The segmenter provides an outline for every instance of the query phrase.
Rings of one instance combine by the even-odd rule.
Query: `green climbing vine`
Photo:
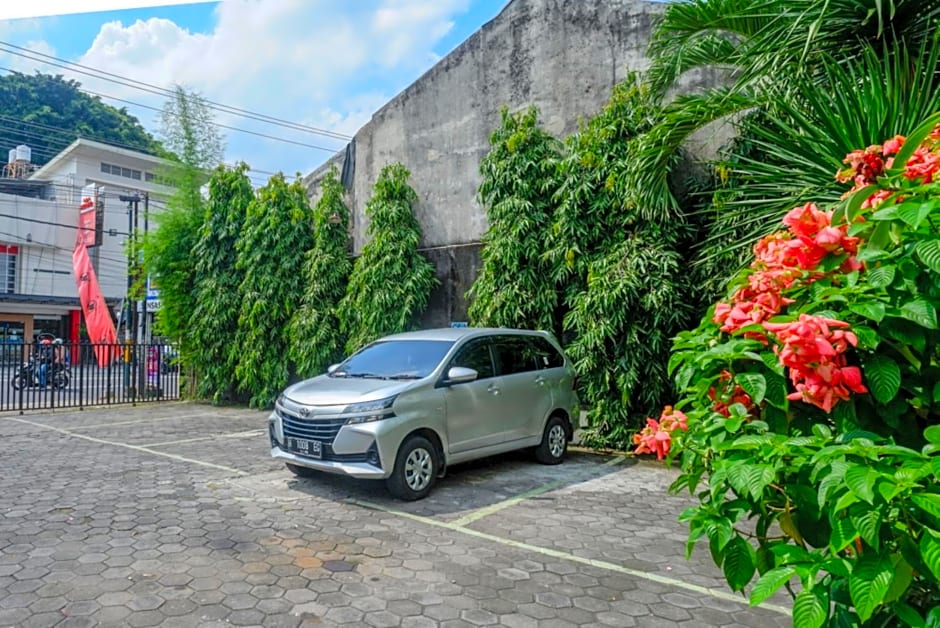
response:
[[[434,266],[418,250],[421,234],[420,227],[412,211],[418,196],[408,183],[410,172],[401,164],[390,164],[383,168],[375,185],[373,195],[366,207],[366,215],[370,221],[367,232],[369,240],[354,264],[345,296],[340,303],[338,313],[342,332],[347,336],[346,350],[349,354],[380,336],[412,329],[427,305],[431,291],[437,283]]]
[[[348,234],[349,212],[343,200],[343,185],[339,182],[335,167],[330,169],[321,184],[322,195],[314,209],[314,243],[306,258],[304,270],[305,289],[300,307],[294,314],[289,326],[289,335],[297,341],[290,345],[288,354],[299,377],[310,377],[323,372],[343,356],[344,340],[339,328],[337,306],[345,294],[348,278],[352,265],[348,252]]]
[[[192,352],[192,362],[198,377],[197,396],[219,402],[233,399],[237,386],[235,369],[241,349],[234,341],[237,332],[240,301],[239,289],[244,273],[236,268],[236,244],[242,231],[248,207],[255,195],[248,174],[248,164],[241,163],[232,169],[221,165],[214,170],[208,184],[208,198],[197,243],[193,252],[195,260],[195,303],[190,330],[192,345],[198,349]]]
[[[538,111],[533,107],[514,115],[504,108],[501,114],[501,124],[490,136],[491,149],[479,165],[482,180],[479,190],[480,201],[486,211],[488,228],[483,238],[482,267],[470,291],[469,320],[477,326],[530,327],[560,332],[559,298],[549,263],[545,258],[545,237],[553,220],[557,162],[561,155],[561,143],[537,126]]]
[[[299,305],[304,286],[303,266],[306,253],[313,245],[313,217],[304,188],[298,180],[289,184],[281,173],[271,178],[266,186],[258,190],[248,208],[242,235],[238,241],[236,269],[244,274],[239,293],[242,302],[239,315],[237,344],[240,357],[235,371],[241,390],[250,396],[249,402],[252,407],[268,407],[289,381],[290,363],[285,357],[291,345],[298,341],[287,333],[287,326]]]

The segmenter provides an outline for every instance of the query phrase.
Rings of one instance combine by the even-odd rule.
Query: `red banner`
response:
[[[117,340],[115,327],[101,290],[83,238],[79,234],[73,254],[73,268],[77,285],[79,298],[81,303],[90,340],[95,347],[96,356],[99,366],[106,366],[109,362],[111,356],[116,348],[102,345],[115,345]]]
[[[92,247],[96,245],[96,223],[97,201],[97,188],[94,184],[90,184],[82,189],[82,193],[79,211],[79,238],[85,246]]]

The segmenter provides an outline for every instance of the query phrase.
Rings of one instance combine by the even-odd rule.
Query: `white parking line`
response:
[[[266,433],[266,430],[260,429],[248,431],[238,432],[224,434],[218,434],[209,436],[154,443],[143,444],[139,447],[147,448],[174,445],[184,444],[209,440],[216,440],[220,438],[248,438],[258,436]]]
[[[544,485],[500,502],[475,510],[460,518],[449,523],[456,527],[462,527],[533,497],[543,494],[560,487],[574,483],[595,478],[594,474],[583,473],[572,477],[567,477]],[[620,464],[626,458],[619,456],[606,462],[602,466],[614,466]]]
[[[86,425],[80,425],[71,427],[71,431],[78,430],[94,429],[115,426],[119,426],[130,425],[160,421],[164,421],[176,419],[187,419],[204,417],[204,414],[187,415],[163,417],[154,417],[124,421]]]
[[[186,462],[220,470],[242,476],[249,475],[248,472],[216,464],[188,458],[181,456],[147,448],[146,447],[111,441],[96,438],[49,425],[12,417],[0,417],[3,420],[12,421],[54,431],[72,437],[96,443],[120,447],[136,451],[148,453],[182,462]]]
[[[388,508],[378,504],[350,498],[344,501],[351,504],[419,522],[432,526],[442,528],[519,549],[551,557],[583,564],[674,587],[747,606],[749,602],[745,598],[725,591],[712,589],[654,573],[641,571],[604,561],[579,556],[550,548],[541,547],[497,536],[447,522]],[[791,610],[784,607],[772,604],[761,604],[759,608],[790,616]]]

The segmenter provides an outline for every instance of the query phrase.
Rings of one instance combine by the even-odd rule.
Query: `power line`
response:
[[[10,116],[0,115],[0,120],[7,121],[8,124],[14,124],[26,126],[30,128],[41,129],[48,132],[68,137],[82,138],[100,142],[113,146],[147,154],[138,147],[95,136],[86,135],[60,127],[56,127],[35,122],[24,121]],[[0,126],[0,131],[6,132],[12,135],[18,134],[36,139],[45,139],[44,135],[36,131],[17,129],[10,126]],[[49,161],[58,154],[36,149],[31,149]],[[272,176],[277,173],[249,167],[249,172]],[[226,164],[231,168],[233,164]]]
[[[336,153],[339,149],[310,144],[267,134],[214,122],[213,124],[220,128],[273,140],[303,147],[315,149],[332,153]],[[104,98],[159,112],[164,111],[160,108],[100,93],[85,89],[81,89],[84,93],[102,98]],[[8,69],[1,66],[0,69]]]
[[[5,52],[31,60],[125,86],[162,96],[172,96],[175,92],[169,89],[88,66],[36,51],[0,40],[0,46],[10,47]],[[202,99],[211,109],[274,125],[344,141],[349,141],[353,137],[329,130],[302,124],[205,99]]]

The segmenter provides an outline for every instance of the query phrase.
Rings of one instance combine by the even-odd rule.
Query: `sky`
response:
[[[212,102],[292,123],[277,125],[229,112],[213,112],[225,138],[227,163],[248,162],[254,182],[262,183],[274,172],[307,174],[340,149],[372,114],[503,9],[508,0],[224,0],[213,2],[94,0],[36,0],[15,4],[5,0],[0,7],[0,74],[8,71],[56,73],[80,81],[84,90],[100,95],[104,103],[125,108],[156,136],[160,136],[159,111],[167,100],[162,90],[178,84]]]

